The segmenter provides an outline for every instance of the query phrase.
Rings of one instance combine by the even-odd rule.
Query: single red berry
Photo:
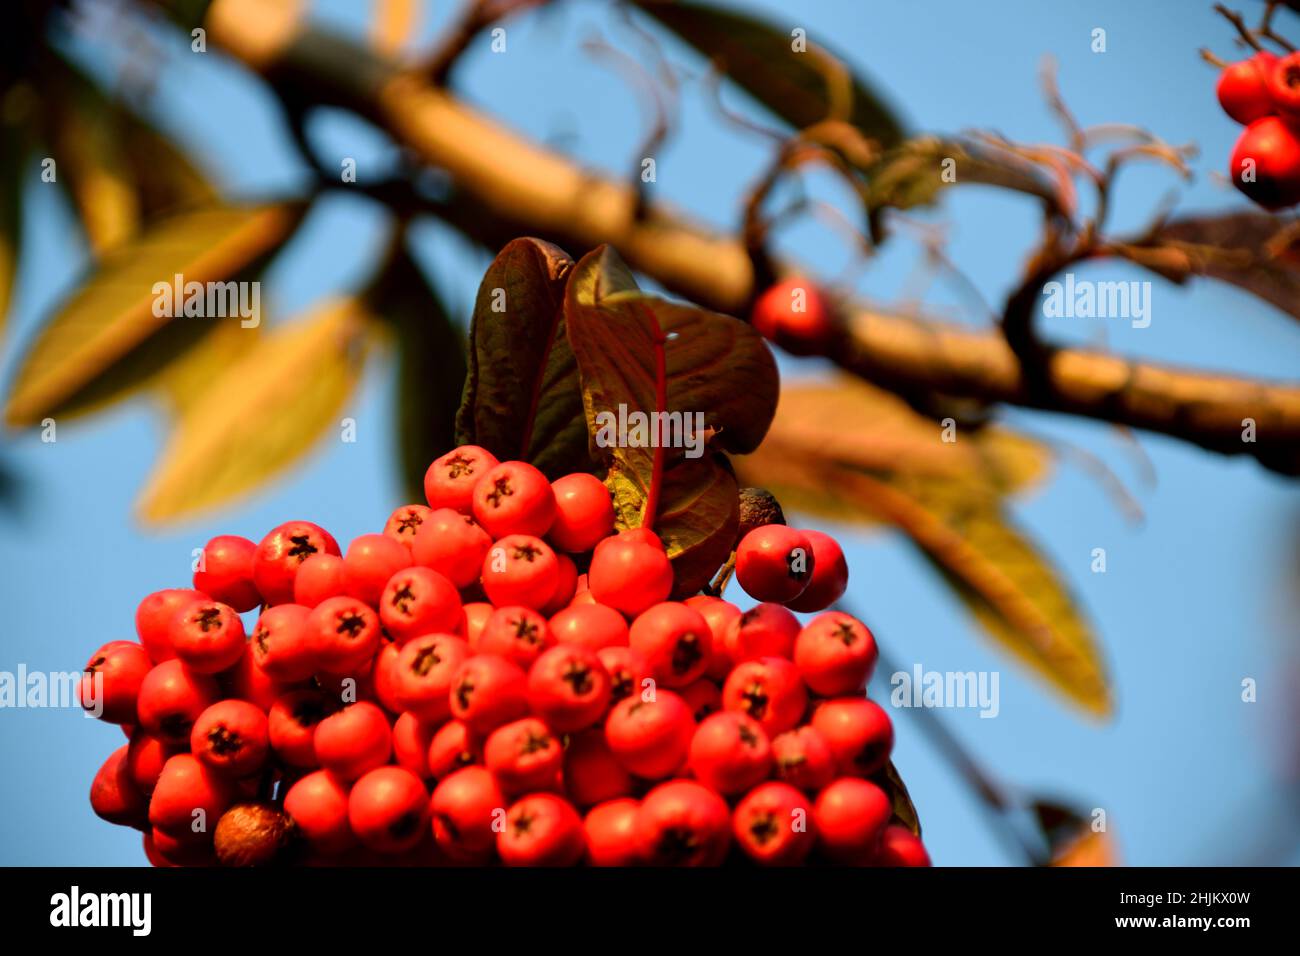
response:
[[[190,743],[192,753],[210,768],[228,777],[239,778],[247,777],[259,771],[265,765],[269,751],[269,738],[267,716],[261,709],[248,702],[240,700],[224,700],[211,705],[200,714],[192,729]]]
[[[310,641],[308,620],[311,611],[306,607],[298,604],[281,604],[264,610],[255,625],[250,644],[254,661],[267,674],[275,680],[290,683],[304,680],[310,677],[316,669],[314,651]]]
[[[836,760],[829,744],[824,736],[812,726],[803,726],[778,735],[772,740],[772,750],[777,776],[784,781],[808,793],[815,793],[830,783],[836,777]]]
[[[402,545],[385,534],[365,534],[352,541],[344,557],[344,568],[347,593],[373,607],[377,606],[386,584],[394,574],[411,565],[412,561],[411,553]]]
[[[639,862],[639,847],[636,826],[637,815],[640,805],[639,801],[629,798],[619,798],[600,803],[591,809],[583,821],[589,860],[592,865],[604,867],[617,867],[634,866]]]
[[[233,667],[219,676],[229,698],[245,701],[254,705],[265,713],[273,704],[291,685],[274,679],[263,670],[256,662],[251,643],[246,643],[243,654]]]
[[[483,745],[479,735],[472,730],[469,725],[459,720],[448,720],[434,733],[427,750],[427,762],[430,775],[437,780],[441,780],[458,769],[481,762]]]
[[[464,616],[459,593],[451,581],[438,572],[426,567],[411,567],[396,572],[386,583],[379,601],[379,615],[385,629],[400,645],[416,635],[434,633],[452,634],[460,632],[464,625]]]
[[[576,592],[578,574],[575,563],[568,555],[556,553],[557,569],[557,581],[555,589],[551,597],[541,609],[543,614],[550,616],[567,607],[572,601]]]
[[[768,657],[739,664],[727,679],[723,688],[723,705],[725,710],[745,713],[761,725],[770,738],[793,728],[799,724],[807,707],[807,693],[794,664],[782,658]]]
[[[772,763],[771,747],[768,738],[757,722],[741,713],[725,711],[708,716],[696,729],[689,750],[689,766],[693,776],[703,784],[726,796],[733,796],[745,792],[768,777]]]
[[[427,721],[440,722],[447,719],[450,713],[450,694],[462,666],[471,656],[467,643],[459,637],[445,634],[431,634],[413,639],[402,647],[396,673],[396,698],[401,708]]]
[[[155,827],[151,831],[149,835],[155,854],[172,867],[201,867],[214,866],[218,864],[212,840],[207,832],[180,832],[176,834],[167,833]]]
[[[1251,200],[1270,211],[1285,208],[1300,202],[1300,136],[1294,128],[1279,117],[1271,116],[1254,121],[1244,130],[1233,150],[1230,172],[1234,185]]]
[[[315,688],[287,693],[273,705],[268,715],[268,736],[272,748],[282,762],[292,767],[314,769],[320,766],[315,747],[315,730],[320,722],[340,707],[337,699]]]
[[[146,831],[143,835],[143,847],[149,866],[157,868],[171,868],[177,866],[157,849],[151,831]]]
[[[716,683],[706,678],[681,688],[679,692],[692,711],[694,720],[699,723],[711,715],[718,712],[722,709],[721,690]]]
[[[751,323],[757,332],[795,355],[819,354],[825,352],[834,331],[833,313],[831,307],[814,283],[802,276],[795,276],[777,282],[764,291],[755,302],[751,315]]]
[[[401,505],[391,513],[385,524],[383,533],[402,544],[411,552],[416,537],[423,524],[432,513],[432,509],[422,504]]]
[[[741,615],[740,609],[728,601],[707,595],[696,595],[686,599],[684,603],[700,612],[709,625],[712,638],[710,659],[706,672],[707,677],[720,682],[724,680],[733,665],[726,648],[726,635],[731,622]]]
[[[602,665],[610,676],[611,684],[611,702],[615,703],[629,696],[642,693],[651,682],[648,666],[641,656],[625,646],[612,646],[599,649],[596,654]]]
[[[428,824],[428,795],[419,777],[400,767],[384,766],[371,770],[355,782],[349,794],[348,817],[351,828],[363,845],[380,853],[393,854],[412,849],[425,835]]]
[[[357,780],[366,773],[387,763],[392,753],[392,733],[387,717],[377,705],[366,701],[358,701],[323,718],[316,726],[313,739],[316,756],[321,766],[345,780]]]
[[[646,542],[624,538],[625,533],[602,541],[593,554],[588,576],[590,592],[597,602],[614,608],[627,616],[636,616],[652,606],[664,601],[670,596],[674,582],[671,564],[664,551]]]
[[[348,593],[345,564],[343,558],[337,555],[320,553],[308,557],[300,566],[294,580],[294,602],[309,609],[313,608],[329,598],[344,596]]]
[[[110,823],[144,829],[148,827],[148,801],[145,795],[136,785],[129,774],[127,762],[128,746],[124,745],[113,752],[96,773],[90,789],[90,800],[93,811],[102,819]]]
[[[242,621],[233,608],[215,601],[202,600],[183,606],[173,620],[170,632],[171,644],[178,658],[193,671],[206,674],[213,674],[226,670],[235,664],[244,653],[245,633]]]
[[[170,744],[142,730],[137,730],[132,735],[125,760],[125,769],[134,786],[144,794],[151,794],[155,786],[163,766],[168,758],[183,749],[184,745]]]
[[[370,676],[375,698],[388,713],[399,714],[404,710],[397,695],[398,675],[400,652],[400,647],[390,639],[382,639],[380,650],[376,655]]]
[[[686,762],[695,728],[690,709],[680,696],[668,690],[657,690],[651,699],[635,694],[620,701],[610,710],[605,726],[606,741],[612,753],[629,772],[645,779],[661,779],[674,775]]]
[[[547,724],[535,717],[527,717],[498,727],[487,737],[484,749],[484,764],[496,777],[505,793],[514,795],[547,789],[554,785],[563,763],[565,749]]]
[[[795,643],[793,659],[804,682],[812,692],[827,697],[857,694],[864,690],[876,663],[878,653],[874,637],[866,626],[848,614],[833,611],[819,615],[800,631]]]
[[[826,701],[817,707],[812,716],[812,726],[825,738],[835,758],[838,771],[841,775],[867,777],[884,767],[892,750],[894,734],[892,724],[886,712],[876,703],[861,697],[843,697]]]
[[[555,646],[541,655],[528,673],[527,698],[532,711],[558,733],[569,733],[589,727],[599,721],[608,707],[611,689],[609,675],[601,664],[596,652],[579,645],[566,644]]]
[[[815,566],[815,558],[810,540],[804,533],[785,525],[769,524],[750,530],[739,543],[736,550],[736,580],[747,593],[756,600],[782,603],[800,597],[812,578]]]
[[[474,487],[482,476],[498,464],[498,460],[483,448],[471,445],[463,445],[435,460],[426,472],[424,486],[427,500],[431,509],[449,508],[468,513],[472,507]]]
[[[453,772],[439,783],[433,792],[430,802],[430,813],[436,842],[451,858],[465,862],[485,862],[491,858],[497,842],[497,832],[504,823],[506,814],[506,798],[494,776],[483,767],[469,766]]]
[[[727,656],[733,665],[765,657],[775,657],[790,658],[800,629],[799,621],[792,612],[780,604],[762,603],[735,617],[727,626],[725,637]]]
[[[348,675],[367,671],[380,645],[380,621],[378,615],[366,604],[354,597],[342,596],[325,600],[310,612],[306,622],[308,641],[318,669],[334,675]]]
[[[1253,59],[1258,65],[1258,71],[1262,75],[1269,99],[1279,112],[1292,121],[1300,120],[1300,51],[1288,53],[1280,57],[1261,51]],[[1261,118],[1268,113],[1260,113]]]
[[[527,694],[528,678],[523,670],[504,658],[489,654],[471,656],[463,662],[453,677],[450,693],[450,706],[451,716],[466,723],[475,731],[485,734],[503,724],[524,716],[527,712]]]
[[[152,593],[144,598],[138,606],[135,620],[137,633],[152,662],[157,664],[176,656],[170,642],[170,629],[172,621],[181,607],[194,600],[205,599],[205,595],[198,591],[189,589],[167,589]]]
[[[329,771],[319,770],[308,774],[295,782],[284,795],[284,810],[294,822],[298,830],[316,852],[328,855],[338,854],[352,848],[357,843],[348,819],[348,785]]]
[[[615,514],[610,492],[599,478],[587,473],[576,473],[561,477],[552,483],[556,507],[556,514],[548,536],[557,549],[574,554],[592,550],[599,542],[614,531]]]
[[[650,669],[650,675],[659,683],[672,688],[683,687],[702,677],[710,661],[712,634],[707,622],[699,612],[680,602],[664,602],[647,609],[634,620],[629,630],[629,646],[645,660]]]
[[[932,863],[927,850],[920,838],[913,834],[907,827],[895,823],[885,827],[882,834],[879,848],[871,864],[880,867],[931,867]]]
[[[394,723],[392,730],[392,743],[394,759],[397,764],[424,779],[430,778],[429,763],[429,751],[437,726],[434,722],[423,720],[410,712],[403,712]]]
[[[618,534],[607,540],[649,545],[662,552],[667,551],[662,540],[652,529],[645,527],[637,527],[621,530]],[[600,544],[605,544],[604,540]]]
[[[489,551],[482,565],[481,577],[484,590],[494,606],[520,605],[539,610],[550,601],[558,584],[559,568],[555,553],[539,537],[515,534],[501,538]]]
[[[540,612],[521,606],[509,606],[496,609],[488,620],[477,643],[476,652],[497,654],[512,661],[527,671],[546,649],[554,645],[547,620]]]
[[[212,770],[192,754],[178,754],[169,758],[163,768],[151,797],[148,816],[150,824],[156,829],[178,838],[188,838],[191,834],[210,833],[234,796],[230,782],[220,774]]]
[[[478,653],[478,644],[489,620],[496,610],[489,602],[471,602],[464,605],[463,609],[465,614],[465,637],[471,649]]]
[[[786,783],[768,782],[756,787],[738,803],[733,814],[733,834],[739,847],[752,859],[761,864],[779,866],[792,866],[801,864],[813,848],[816,838],[812,817],[811,803],[803,793]]]
[[[580,645],[594,651],[607,647],[628,646],[628,625],[623,616],[610,607],[593,603],[572,606],[558,612],[550,619],[550,632],[559,643]]]
[[[210,540],[204,548],[193,578],[194,587],[214,600],[230,606],[240,613],[250,610],[262,603],[262,597],[253,580],[253,566],[257,545],[246,538],[232,535],[221,535]]]
[[[822,611],[837,601],[846,591],[849,578],[848,565],[840,545],[830,535],[814,530],[803,530],[812,548],[812,575],[805,590],[796,598],[785,603],[792,610],[807,614]]]
[[[194,722],[206,708],[221,698],[219,686],[212,677],[191,671],[177,659],[161,662],[148,672],[140,686],[137,704],[138,723],[146,732],[171,744],[188,744]]]
[[[1277,59],[1273,54],[1261,51],[1250,58],[1229,65],[1222,70],[1216,88],[1217,97],[1222,108],[1232,119],[1244,125],[1273,113],[1276,107],[1269,89],[1268,78],[1272,67]]]
[[[725,858],[730,844],[731,830],[731,814],[725,802],[717,794],[698,783],[687,780],[674,780],[655,787],[645,798],[638,811],[636,825],[640,858],[647,864],[665,866],[718,866]]]
[[[882,834],[892,815],[892,807],[889,797],[877,786],[865,780],[853,778],[840,778],[824,788],[817,797],[813,809],[813,818],[819,842],[831,856],[844,862],[857,863],[865,862],[877,851]]]
[[[634,788],[633,778],[609,749],[603,729],[593,728],[572,736],[563,755],[563,779],[566,792],[576,806],[586,807],[631,794]]]
[[[556,512],[555,494],[545,476],[535,466],[519,461],[507,461],[489,469],[474,487],[472,505],[474,517],[495,540],[511,535],[545,536],[553,524]]]
[[[506,866],[528,866],[559,867],[576,865],[585,854],[586,848],[582,819],[568,802],[551,793],[534,793],[520,799],[508,809],[504,827],[497,837],[497,850]]]
[[[459,588],[465,588],[477,581],[484,560],[492,544],[492,537],[470,516],[449,508],[443,508],[430,513],[417,534],[412,547],[412,554],[415,564],[433,569],[446,577]]]
[[[153,668],[150,655],[142,645],[123,641],[104,645],[92,655],[85,666],[78,690],[78,700],[87,713],[111,723],[124,724],[134,723],[137,718],[137,701],[148,675]]]
[[[304,521],[292,521],[281,525],[271,531],[258,545],[253,564],[254,583],[266,603],[274,605],[294,601],[294,580],[300,567],[311,555],[321,553],[340,555],[336,540],[316,524]]]

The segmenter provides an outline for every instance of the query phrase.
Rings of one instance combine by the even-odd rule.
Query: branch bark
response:
[[[427,75],[401,71],[363,46],[267,13],[277,0],[215,0],[206,20],[210,39],[272,82],[288,84],[313,102],[347,107],[370,119],[425,162],[447,172],[454,187],[447,218],[473,237],[498,245],[505,236],[538,235],[579,254],[604,242],[613,245],[633,268],[657,280],[673,292],[719,311],[744,316],[757,290],[751,261],[740,238],[716,234],[662,203],[654,203],[639,217],[636,191],[627,184],[579,167],[571,160],[519,136],[429,82]],[[1147,363],[1083,349],[1044,349],[1041,367],[1030,375],[997,331],[975,331],[908,316],[882,314],[851,302],[844,302],[845,332],[826,356],[848,370],[902,393],[937,393],[983,402],[1004,403],[1065,413],[1169,435],[1217,452],[1253,456],[1267,467],[1290,474],[1300,473],[1300,384],[1268,382]],[[1254,441],[1242,440],[1246,419],[1255,422]]]

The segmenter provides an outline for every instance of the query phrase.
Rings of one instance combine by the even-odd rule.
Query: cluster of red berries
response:
[[[572,474],[551,482],[527,462],[499,462],[483,448],[463,445],[433,463],[424,481],[428,504],[398,507],[380,534],[362,535],[343,554],[328,532],[305,520],[282,524],[258,543],[226,535],[209,541],[191,588],[159,591],[142,600],[135,619],[140,642],[114,641],[96,652],[86,670],[102,675],[103,719],[123,725],[130,742],[105,761],[91,788],[92,807],[105,820],[143,829],[146,853],[156,865],[251,864],[267,862],[544,865],[717,864],[738,853],[763,863],[794,864],[809,858],[875,865],[928,865],[925,847],[906,827],[892,824],[892,800],[872,779],[887,763],[894,738],[890,719],[863,691],[878,653],[871,632],[854,617],[830,610],[802,627],[790,609],[820,612],[844,592],[848,571],[839,546],[827,535],[768,524],[747,533],[736,550],[736,578],[761,603],[747,613],[717,596],[672,601],[673,570],[658,536],[643,528],[616,533],[611,494],[592,474]],[[261,608],[249,636],[239,615]]]
[[[1223,68],[1217,87],[1217,96],[1224,111],[1234,120],[1246,126],[1232,152],[1230,174],[1237,188],[1259,205],[1270,210],[1285,208],[1300,202],[1300,51],[1279,57],[1266,51],[1259,51],[1249,58]]]

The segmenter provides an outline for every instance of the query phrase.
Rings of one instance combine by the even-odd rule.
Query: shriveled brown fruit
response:
[[[276,862],[292,844],[294,827],[291,819],[281,810],[267,803],[247,802],[234,805],[223,814],[218,823],[214,835],[214,847],[220,864],[233,867],[266,866]]]
[[[746,487],[739,490],[739,525],[737,542],[753,529],[764,525],[773,524],[785,525],[786,521],[780,505],[775,496],[763,488]]]

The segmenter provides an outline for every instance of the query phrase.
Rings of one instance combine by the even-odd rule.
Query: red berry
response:
[[[524,716],[528,706],[526,697],[528,680],[524,671],[510,661],[495,655],[474,655],[463,662],[453,678],[450,694],[451,716],[465,722],[475,731],[485,734],[503,724]]]
[[[555,613],[550,622],[550,632],[559,643],[580,645],[594,651],[607,647],[627,646],[629,629],[626,620],[612,608],[595,603],[575,605]]]
[[[294,580],[301,564],[314,554],[322,553],[340,555],[335,539],[317,525],[304,521],[292,521],[281,525],[271,531],[258,545],[253,564],[253,576],[256,587],[268,604],[288,603],[294,600]]]
[[[455,859],[468,862],[484,862],[491,857],[497,841],[497,830],[505,818],[506,797],[491,773],[482,767],[470,766],[456,771],[443,779],[433,791],[430,807],[436,844]]]
[[[483,448],[466,444],[457,448],[437,459],[431,464],[425,475],[424,486],[427,500],[431,509],[449,508],[467,513],[471,510],[474,488],[479,479],[498,464],[497,459]]]
[[[410,712],[404,712],[396,720],[392,729],[392,742],[394,758],[397,764],[424,779],[430,777],[429,764],[429,750],[437,727],[434,722],[423,720]]]
[[[309,609],[315,607],[327,599],[347,594],[346,570],[343,558],[337,555],[320,553],[310,556],[300,566],[294,580],[294,602]]]
[[[575,473],[557,479],[552,485],[556,508],[555,518],[549,533],[550,540],[559,550],[574,553],[590,551],[603,539],[613,533],[615,515],[610,492],[599,478],[587,473]]]
[[[867,777],[881,769],[888,760],[893,744],[893,729],[891,721],[883,709],[874,702],[860,697],[843,697],[827,701],[818,706],[812,717],[812,725],[825,739],[835,758],[838,771],[841,775]]]
[[[1300,120],[1300,52],[1291,52],[1279,58],[1265,52],[1260,52],[1253,59],[1258,65],[1258,71],[1263,77],[1268,97],[1276,108],[1283,116],[1292,120]],[[1261,112],[1260,117],[1268,114]]]
[[[190,671],[178,660],[173,659],[156,665],[145,677],[140,687],[137,705],[138,723],[146,732],[171,744],[188,744],[194,722],[205,709],[221,697],[220,689],[213,678]]]
[[[259,708],[248,702],[240,700],[225,700],[216,703],[204,710],[195,722],[191,733],[190,744],[193,754],[211,769],[232,778],[246,777],[257,772],[265,765],[269,750],[268,724],[266,714]]]
[[[609,749],[603,729],[593,728],[573,736],[564,752],[563,761],[563,780],[568,797],[579,807],[588,807],[618,797],[627,796],[633,792],[633,778]]]
[[[212,840],[204,833],[181,832],[173,835],[154,827],[149,835],[155,854],[170,867],[199,867],[214,866],[218,863]]]
[[[679,602],[665,602],[647,609],[634,620],[629,630],[629,646],[646,661],[652,677],[661,684],[673,688],[683,687],[702,677],[710,661],[712,634],[707,623],[699,612]]]
[[[193,602],[181,608],[173,620],[170,632],[171,644],[178,658],[190,669],[199,673],[213,674],[226,670],[235,664],[244,653],[245,633],[242,621],[233,608],[215,601],[206,600]]]
[[[230,783],[223,777],[206,766],[192,754],[177,754],[168,759],[159,777],[150,801],[148,819],[154,828],[179,839],[190,838],[193,834],[210,833],[231,801],[233,794]]]
[[[723,709],[745,713],[759,723],[770,738],[798,726],[807,706],[807,694],[794,664],[782,658],[768,657],[739,664],[727,679],[723,688]]]
[[[538,612],[522,606],[497,608],[488,620],[477,643],[476,652],[497,654],[512,661],[527,671],[545,650],[554,644],[546,619]]]
[[[791,658],[800,626],[797,618],[783,605],[772,603],[762,603],[735,617],[727,626],[725,638],[728,659],[735,664],[766,657]]]
[[[1269,89],[1269,74],[1277,58],[1272,54],[1261,51],[1250,58],[1229,65],[1222,70],[1216,88],[1217,97],[1222,108],[1233,120],[1245,125],[1274,112],[1276,105]]]
[[[301,778],[288,789],[284,799],[284,809],[314,850],[324,854],[336,854],[349,849],[357,843],[348,820],[348,786],[336,776],[328,771],[318,770]]]
[[[498,854],[507,866],[534,866],[557,867],[575,865],[583,857],[586,847],[582,820],[572,806],[560,797],[547,793],[536,793],[524,797],[510,807],[506,815],[505,825],[497,837]]]
[[[489,469],[474,487],[472,505],[474,517],[495,540],[510,535],[544,536],[550,529],[556,514],[555,494],[545,476],[532,465],[519,461],[507,461]]]
[[[771,748],[768,738],[757,722],[741,713],[725,711],[708,716],[696,729],[689,750],[689,766],[693,776],[703,784],[724,795],[733,796],[745,792],[767,778],[772,764]]]
[[[877,786],[867,781],[854,778],[841,778],[828,785],[817,797],[813,810],[813,817],[819,841],[831,856],[845,862],[864,863],[876,851],[884,830],[892,815],[892,807],[888,796]]]
[[[697,595],[686,599],[684,603],[700,612],[709,625],[712,636],[712,650],[706,676],[717,681],[722,681],[730,671],[732,662],[726,648],[726,637],[729,626],[741,613],[738,607],[724,600],[706,595]]]
[[[464,616],[459,593],[451,581],[438,572],[425,567],[411,567],[397,572],[387,581],[379,601],[379,617],[388,632],[400,645],[416,635],[434,633],[457,634],[464,625]]]
[[[478,643],[489,619],[494,614],[496,609],[488,602],[472,602],[464,605],[463,609],[465,614],[465,637],[472,650],[478,653]]]
[[[306,622],[308,640],[318,669],[334,675],[350,675],[367,670],[380,645],[380,621],[374,610],[357,598],[342,596],[325,600],[310,612]]]
[[[420,529],[412,546],[412,556],[416,564],[433,569],[446,577],[459,588],[468,587],[478,579],[483,561],[492,545],[492,538],[471,516],[448,508],[443,508],[430,513]]]
[[[695,781],[675,780],[657,786],[646,796],[637,813],[636,826],[640,859],[651,865],[684,866],[716,866],[722,863],[729,847],[731,832],[731,815],[725,802],[715,793]]]
[[[679,695],[667,690],[658,690],[651,700],[637,694],[619,701],[610,711],[605,726],[606,741],[612,753],[628,771],[642,778],[659,779],[673,776],[686,762],[695,727],[689,708]]]
[[[625,646],[612,646],[597,650],[597,657],[610,676],[611,684],[611,702],[617,702],[631,695],[642,693],[650,679],[648,673],[648,666],[641,656]]]
[[[597,602],[612,607],[628,616],[636,616],[655,604],[663,602],[670,596],[674,583],[671,563],[664,552],[650,544],[621,536],[602,541],[593,554],[588,576],[589,590]]]
[[[815,285],[804,277],[794,276],[772,284],[755,302],[751,316],[752,326],[764,337],[779,344],[788,351],[797,355],[819,354],[825,351],[834,331],[831,308]]]
[[[882,835],[879,848],[872,862],[874,866],[895,867],[928,867],[932,866],[928,852],[920,839],[905,826],[893,824],[885,828]]]
[[[555,589],[551,597],[541,610],[545,615],[550,616],[567,607],[575,596],[578,576],[575,563],[568,555],[556,553],[557,569],[557,581]]]
[[[414,542],[423,524],[432,513],[432,509],[420,504],[401,505],[391,513],[385,524],[383,533],[404,545],[410,552],[413,548]]]
[[[683,688],[679,692],[692,711],[693,719],[698,723],[722,709],[721,689],[712,681],[707,679],[701,679]]]
[[[528,703],[532,710],[558,733],[570,733],[590,726],[597,722],[606,711],[610,698],[610,679],[595,652],[579,645],[565,644],[551,648],[539,657],[528,674],[527,693]]]
[[[527,717],[498,727],[487,738],[484,748],[484,763],[495,776],[506,794],[520,794],[552,787],[563,765],[564,751],[560,741],[542,720],[535,717]]]
[[[334,773],[344,780],[356,780],[368,772],[387,763],[392,752],[392,734],[388,719],[376,704],[360,701],[324,717],[316,726],[313,741],[317,759],[322,767]]]
[[[134,786],[146,795],[152,793],[163,766],[168,758],[180,750],[180,745],[166,743],[160,739],[141,730],[138,730],[132,735],[125,760],[125,769]]]
[[[363,845],[380,853],[393,854],[412,849],[425,835],[428,817],[428,795],[419,777],[399,767],[383,766],[369,771],[352,786],[348,802],[348,817],[351,828]]]
[[[791,610],[803,613],[818,612],[830,606],[842,596],[847,588],[849,576],[848,566],[841,547],[831,536],[815,530],[803,530],[812,548],[812,575],[805,590],[796,598],[786,603]]]
[[[802,863],[816,842],[810,802],[800,791],[785,783],[769,782],[756,787],[737,804],[733,816],[733,833],[740,848],[752,859],[764,865],[790,866]]]
[[[345,582],[348,594],[372,606],[377,606],[386,584],[399,571],[410,566],[412,561],[411,553],[402,545],[389,536],[381,534],[366,534],[353,540],[344,557]]]
[[[851,616],[841,612],[827,612],[814,619],[800,631],[795,643],[793,659],[805,684],[815,693],[826,697],[856,694],[863,691],[876,663],[878,652],[873,636],[866,626]]]
[[[640,805],[639,801],[629,798],[609,800],[593,807],[588,813],[584,821],[584,829],[588,852],[588,858],[592,865],[606,867],[620,867],[636,865],[639,861],[639,849],[636,826],[637,815]]]
[[[1232,155],[1230,172],[1234,185],[1250,199],[1266,209],[1274,210],[1300,203],[1300,135],[1288,124],[1276,116],[1269,116],[1251,123],[1243,132],[1236,144]]]
[[[137,701],[148,675],[152,669],[150,654],[140,645],[124,641],[107,644],[94,653],[86,664],[79,687],[78,698],[82,707],[90,714],[111,723],[124,724],[134,723],[137,718]]]
[[[489,551],[482,565],[482,585],[489,599],[495,606],[520,605],[540,610],[551,600],[558,582],[559,569],[555,554],[540,538],[521,534],[513,534],[500,539]]]
[[[810,726],[803,726],[776,736],[771,743],[777,776],[786,782],[806,792],[813,793],[830,783],[836,777],[836,764],[835,757],[827,740],[819,731]]]
[[[180,608],[194,600],[204,599],[205,595],[198,591],[187,589],[168,589],[155,592],[144,598],[138,606],[135,620],[137,633],[151,660],[155,665],[176,656],[170,642],[169,630],[173,619]]]
[[[124,745],[113,752],[96,773],[91,785],[90,800],[92,808],[96,815],[110,823],[144,829],[148,823],[148,801],[129,775],[127,762],[128,746]]]
[[[316,689],[289,692],[274,703],[268,715],[268,734],[271,747],[283,763],[293,767],[313,769],[320,766],[315,749],[315,731],[320,722],[339,708],[338,700]]]
[[[226,689],[226,696],[253,704],[265,713],[286,689],[285,684],[277,681],[265,672],[257,663],[250,643],[249,642],[240,658],[232,668],[220,676]]]
[[[395,693],[399,706],[424,720],[438,722],[446,720],[450,712],[449,696],[461,667],[471,656],[467,643],[459,637],[442,633],[415,638],[402,647],[398,660]]]
[[[266,609],[258,619],[250,643],[254,661],[267,674],[275,680],[290,683],[308,679],[316,670],[314,652],[310,641],[308,620],[310,612],[307,607],[297,604],[280,604]]]
[[[253,581],[253,565],[257,544],[241,536],[221,535],[210,540],[203,550],[198,568],[193,577],[194,587],[214,600],[230,606],[240,613],[250,610],[261,604],[262,597]]]
[[[815,565],[815,560],[810,539],[803,533],[785,525],[769,524],[754,529],[747,533],[736,548],[736,579],[743,589],[752,597],[759,601],[782,602],[793,600],[802,594],[812,577]]]
[[[395,714],[400,713],[405,709],[399,701],[397,694],[400,647],[392,640],[384,640],[375,658],[371,673],[371,680],[376,700],[389,712]]]
[[[435,779],[440,780],[457,770],[480,762],[482,758],[482,740],[465,722],[458,720],[449,720],[440,727],[433,736],[428,748],[427,759],[430,775]]]

